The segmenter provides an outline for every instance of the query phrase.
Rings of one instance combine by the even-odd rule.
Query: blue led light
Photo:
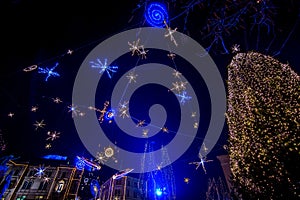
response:
[[[164,4],[158,3],[150,3],[146,8],[144,15],[146,20],[148,24],[154,27],[163,27],[165,26],[164,21],[168,22],[168,13],[166,9]]]
[[[155,193],[157,196],[161,196],[162,195],[162,191],[161,188],[157,188],[155,192]]]
[[[54,154],[48,154],[50,155],[46,155],[41,158],[53,160],[66,160],[67,158],[67,156],[56,155]]]

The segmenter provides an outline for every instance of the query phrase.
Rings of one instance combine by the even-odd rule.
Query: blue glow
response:
[[[105,113],[105,118],[106,120],[110,120],[113,119],[114,115],[115,117],[115,111],[112,109],[108,111]]]
[[[96,197],[96,194],[97,196],[100,190],[100,185],[98,181],[94,179],[93,179],[90,184],[90,191],[93,196]]]
[[[48,78],[51,76],[55,77],[60,76],[57,72],[54,72],[54,70],[58,65],[58,63],[56,63],[54,67],[50,68],[50,69],[46,67],[47,68],[43,68],[39,67],[38,69],[38,73],[47,74],[46,79],[45,77],[45,81],[48,81]]]
[[[160,27],[160,28],[165,26],[164,21],[168,22],[168,13],[164,4],[158,3],[150,3],[146,8],[144,15],[146,20],[148,24],[154,27]]]
[[[52,160],[66,160],[67,158],[67,156],[56,155],[50,154],[51,155],[46,155],[41,158]]]
[[[162,191],[161,188],[157,188],[155,192],[155,193],[157,196],[161,196],[162,195]]]
[[[76,168],[79,170],[81,170],[85,169],[89,171],[98,170],[102,169],[101,168],[101,166],[97,163],[91,160],[87,159],[83,157],[76,156],[76,161],[75,159],[76,164]]]
[[[78,157],[76,157],[76,168],[79,170],[83,170],[85,167],[85,162],[81,159]]]

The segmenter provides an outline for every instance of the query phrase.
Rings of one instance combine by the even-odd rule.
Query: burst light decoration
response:
[[[164,4],[155,2],[152,2],[146,6],[146,9],[144,15],[147,22],[147,23],[153,27],[160,27],[158,28],[164,27],[164,21],[168,22],[168,13]]]
[[[296,199],[300,197],[299,187],[300,179],[298,175],[300,158],[299,148],[300,142],[300,78],[287,64],[283,64],[271,57],[254,52],[240,53],[235,56],[228,67],[228,108],[226,114],[229,130],[229,142],[228,149],[232,174],[232,181],[238,195],[241,195],[243,199]]]

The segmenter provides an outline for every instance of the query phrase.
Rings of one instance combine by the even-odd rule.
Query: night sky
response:
[[[6,147],[1,152],[2,156],[13,154],[21,161],[42,162],[38,159],[47,154],[56,154],[66,156],[71,163],[77,155],[89,158],[93,158],[79,139],[72,116],[68,106],[72,105],[72,89],[79,67],[89,53],[102,41],[116,34],[129,29],[149,26],[145,20],[144,13],[145,6],[144,1],[108,1],[104,3],[99,1],[86,1],[82,2],[66,1],[39,1],[35,0],[27,1],[20,0],[10,1],[6,0],[0,2],[1,24],[1,52],[2,63],[0,69],[0,115],[1,145]],[[300,69],[298,52],[300,52],[299,1],[288,0],[283,3],[274,2],[276,13],[266,12],[270,18],[258,26],[260,14],[250,17],[240,15],[243,20],[236,24],[230,24],[225,27],[224,37],[210,49],[209,53],[217,66],[226,86],[227,68],[234,54],[231,50],[232,45],[239,44],[242,52],[253,50],[272,55],[283,63],[288,63],[299,75]],[[205,192],[208,177],[218,177],[221,172],[216,155],[224,154],[228,130],[225,123],[222,134],[218,142],[207,156],[215,162],[206,163],[208,174],[204,174],[200,166],[196,172],[195,166],[187,163],[200,160],[197,155],[203,140],[209,122],[210,108],[209,95],[203,79],[193,76],[194,72],[184,59],[176,58],[181,71],[189,80],[201,98],[201,117],[200,130],[188,151],[173,164],[178,199],[186,194],[200,196]],[[213,27],[209,18],[226,6],[239,5],[246,1],[227,2],[222,5],[216,1],[200,4],[191,9],[187,18],[186,13],[182,14],[185,5],[192,5],[193,1],[171,1],[167,3],[171,27],[193,38],[204,47],[208,47],[212,43],[214,36]],[[168,120],[170,129],[176,129],[179,122],[175,111],[179,105],[175,95],[161,96],[167,89],[156,85],[145,86],[134,93],[130,107],[135,108],[130,114],[149,123],[150,119],[145,114],[150,105],[158,103],[164,105],[171,114]],[[136,60],[128,53],[127,57],[119,59],[116,63],[119,67],[118,72],[114,74],[114,79],[105,78],[98,86],[95,106],[101,108],[110,95],[114,85],[113,81],[119,77],[125,72],[124,67],[135,65]],[[126,134],[122,135],[113,123],[104,122],[102,125],[111,141],[116,142],[125,148],[138,152],[143,151],[144,143],[136,142],[135,146],[126,147]],[[45,82],[45,74],[39,74],[36,69],[27,73],[22,70],[33,65],[40,67],[53,67],[57,61],[60,65],[54,70],[59,73],[60,77],[51,77]],[[171,60],[167,56],[163,56],[165,52],[156,51],[148,54],[147,59],[141,60],[139,64],[154,62],[172,65]],[[156,149],[162,144],[166,145],[175,137],[162,135],[162,138],[157,137],[153,139]],[[115,173],[113,169],[103,166],[103,170],[99,172],[104,181]],[[47,139],[47,131],[60,131],[60,137],[53,141]],[[42,120],[46,124],[44,128],[37,128],[32,124]],[[189,184],[184,183],[185,176],[191,179]],[[53,101],[57,97],[63,101],[58,104]],[[87,114],[92,112],[85,108],[79,108]],[[224,54],[223,41],[229,53]],[[51,149],[45,149],[46,143],[51,143]],[[74,51],[71,55],[66,52],[70,49]],[[35,105],[39,109],[35,111],[31,110]],[[251,8],[249,13],[253,14],[255,9]],[[8,113],[14,113],[13,117],[9,117]]]

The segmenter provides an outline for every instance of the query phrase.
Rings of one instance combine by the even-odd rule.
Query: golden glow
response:
[[[293,175],[297,170],[291,170],[296,167],[295,159],[299,161],[300,129],[299,123],[300,119],[300,78],[288,65],[283,64],[271,57],[253,52],[247,53],[240,53],[235,56],[228,68],[228,106],[226,116],[229,132],[229,141],[228,150],[230,158],[233,177],[233,183],[243,189],[244,192],[256,199],[259,197],[266,196],[270,199],[278,198],[282,191],[288,191],[289,195],[299,196],[299,191],[296,187],[297,181],[295,174]]]

